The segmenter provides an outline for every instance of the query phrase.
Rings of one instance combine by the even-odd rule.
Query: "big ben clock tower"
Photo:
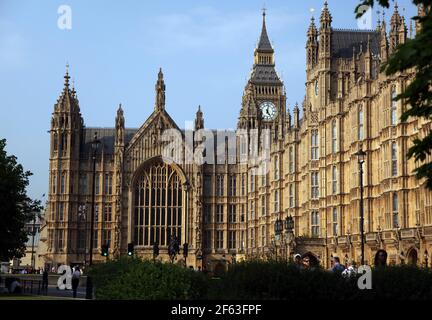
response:
[[[266,14],[264,10],[261,34],[258,44],[254,52],[254,63],[250,77],[246,85],[243,97],[242,107],[240,114],[238,127],[242,129],[263,129],[267,128],[271,130],[273,139],[283,136],[286,110],[285,111],[286,100],[283,83],[277,74],[275,67],[274,51],[271,44],[267,33],[265,19]]]

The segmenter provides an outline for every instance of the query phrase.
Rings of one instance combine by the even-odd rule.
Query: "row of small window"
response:
[[[388,225],[393,228],[399,228],[399,212],[398,208],[399,206],[398,197],[397,193],[392,193],[392,209],[391,213],[389,213],[387,217]],[[318,211],[311,211],[311,224],[310,222],[311,229],[311,235],[314,237],[320,237],[320,216]],[[339,216],[337,208],[333,208],[332,215],[332,230],[333,236],[339,236]]]
[[[68,134],[66,133],[61,133],[60,135],[55,132],[52,136],[52,141],[53,151],[56,152],[58,151],[63,152],[67,151],[68,147]],[[75,141],[74,135],[71,135],[71,146],[74,147]]]
[[[60,183],[58,190],[57,188],[58,182],[56,173],[53,173],[52,176],[51,189],[53,194],[59,193],[61,194],[70,193],[74,193],[74,182],[70,183],[70,187],[67,191],[67,173],[61,173],[59,184]],[[112,190],[113,174],[104,174],[103,193],[106,195],[112,195]],[[79,190],[80,194],[88,194],[90,188],[88,188],[88,179],[86,174],[79,175]],[[97,195],[101,194],[101,186],[102,178],[103,174],[95,174],[95,194]],[[74,176],[72,172],[70,175],[70,181],[74,181]]]
[[[311,224],[310,222],[311,236],[314,237],[320,237],[320,217],[319,212],[315,210],[311,212]],[[332,215],[332,230],[333,236],[338,236],[339,234],[339,219],[338,210],[337,208],[333,208]]]
[[[54,203],[50,206],[51,210],[51,219],[54,221],[63,221],[67,220],[67,204],[63,202],[57,202],[59,203]],[[103,204],[103,215],[102,217],[104,222],[112,222],[112,204]],[[78,211],[78,221],[86,221],[86,217],[90,217],[90,210],[86,208],[87,209],[80,208]],[[95,203],[94,210],[94,216],[95,222],[99,222],[99,211],[100,205]]]
[[[48,250],[55,250],[63,251],[65,247],[66,243],[65,234],[65,230],[61,229],[55,230],[48,230]],[[98,248],[100,244],[106,244],[111,248],[112,240],[112,230],[94,230],[93,237],[93,248],[96,249]],[[86,230],[76,230],[76,246],[73,246],[79,249],[86,249],[89,241],[89,236]],[[101,233],[102,238],[99,240],[99,231],[103,231]]]
[[[228,192],[228,196],[237,196],[237,175],[230,175],[229,178]],[[224,188],[225,184],[224,179],[224,175],[216,175],[216,196],[225,196]],[[204,177],[204,196],[212,196],[212,178],[209,174]],[[279,160],[277,156],[274,161],[274,179],[279,181],[280,175]],[[241,191],[240,195],[246,195],[246,174],[241,174]],[[256,188],[256,177],[254,174],[250,179],[249,191],[254,192]],[[261,186],[268,186],[267,178],[267,174],[257,176],[261,178]]]
[[[216,230],[215,233],[214,243],[212,238],[213,230],[204,230],[204,246],[207,248],[215,248],[216,250],[220,250],[225,248],[225,237],[226,231],[222,230]],[[230,250],[235,249],[239,249],[243,250],[246,246],[246,242],[245,233],[247,231],[241,230],[243,231],[228,230],[228,244],[227,248]],[[262,247],[268,245],[267,232],[267,226],[261,226],[260,229],[261,234],[260,234],[258,239],[259,243],[256,243],[256,232],[259,230],[254,228],[249,229],[249,239],[247,239],[250,247],[253,248],[259,245]]]
[[[319,152],[318,145],[319,147],[318,136],[318,130],[311,130],[311,159],[316,161],[319,157]],[[391,125],[396,125],[398,121],[397,114],[397,103],[394,99],[396,98],[396,90],[393,88],[391,92],[390,122]],[[360,105],[358,112],[358,131],[357,136],[358,140],[364,140],[364,115],[363,106]],[[338,148],[337,127],[336,119],[332,123],[331,133],[332,141],[332,153],[336,153]]]
[[[204,246],[207,248],[224,249],[225,239],[225,231],[221,230],[215,231],[215,237],[213,245],[212,238],[212,230],[204,230]],[[237,238],[237,231],[228,231],[228,249],[238,249],[237,247],[238,243]],[[241,231],[240,245],[240,249],[244,249],[244,231]]]
[[[134,244],[141,246],[149,246],[157,243],[162,246],[168,245],[172,236],[174,236],[181,241],[181,227],[165,225],[166,226],[136,226],[134,232]]]
[[[228,204],[228,223],[237,223],[237,206],[234,204]],[[215,223],[221,223],[225,222],[224,215],[224,204],[217,204],[216,206]],[[213,223],[212,214],[212,205],[206,204],[204,207],[204,223]],[[275,190],[273,198],[273,212],[280,212],[279,199],[279,191]],[[261,216],[266,216],[268,212],[267,205],[267,199],[263,196],[261,199]],[[250,219],[255,219],[255,201],[251,199],[249,210],[250,215]],[[240,218],[239,222],[245,222],[245,204],[242,204]],[[294,202],[294,195],[290,201]]]

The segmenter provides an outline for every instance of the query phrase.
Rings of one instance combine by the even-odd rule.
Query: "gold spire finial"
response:
[[[66,67],[66,72],[64,77],[65,81],[65,87],[69,87],[69,81],[70,77],[68,72],[69,70],[69,65],[67,62]]]

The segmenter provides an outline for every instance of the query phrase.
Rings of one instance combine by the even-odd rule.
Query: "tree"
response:
[[[25,252],[25,244],[28,239],[27,233],[24,228],[26,223],[30,221],[34,216],[40,212],[42,208],[39,200],[33,200],[28,197],[26,193],[26,188],[29,183],[29,177],[33,174],[28,171],[24,171],[22,165],[17,162],[17,158],[14,155],[8,156],[5,150],[6,143],[6,139],[0,139],[0,234],[0,261],[7,261],[15,257],[19,258],[23,256]]]
[[[393,75],[403,71],[415,70],[416,72],[412,82],[407,87],[404,92],[398,95],[394,100],[402,100],[409,104],[410,108],[404,111],[401,117],[401,121],[405,121],[410,117],[419,117],[428,120],[432,119],[432,29],[432,13],[430,0],[412,0],[413,4],[422,6],[424,13],[420,16],[416,16],[412,18],[420,25],[420,30],[413,39],[407,39],[406,43],[399,45],[394,53],[387,62],[383,64],[381,70],[387,75]],[[407,156],[423,163],[414,170],[418,179],[426,178],[426,187],[432,191],[432,162],[424,162],[432,151],[432,130],[423,138],[415,138],[412,145],[408,151]],[[361,4],[356,7],[357,18],[363,15],[364,11],[360,12],[361,6],[369,6],[373,7],[375,0],[364,0]],[[389,7],[389,0],[376,0],[380,5],[387,8]]]

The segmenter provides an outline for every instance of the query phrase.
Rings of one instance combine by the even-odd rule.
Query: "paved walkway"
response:
[[[55,285],[49,285],[48,288],[48,296],[63,297],[69,298],[73,298],[73,294],[72,290],[58,290]],[[86,288],[84,287],[79,287],[77,291],[77,298],[85,299],[86,293]]]

